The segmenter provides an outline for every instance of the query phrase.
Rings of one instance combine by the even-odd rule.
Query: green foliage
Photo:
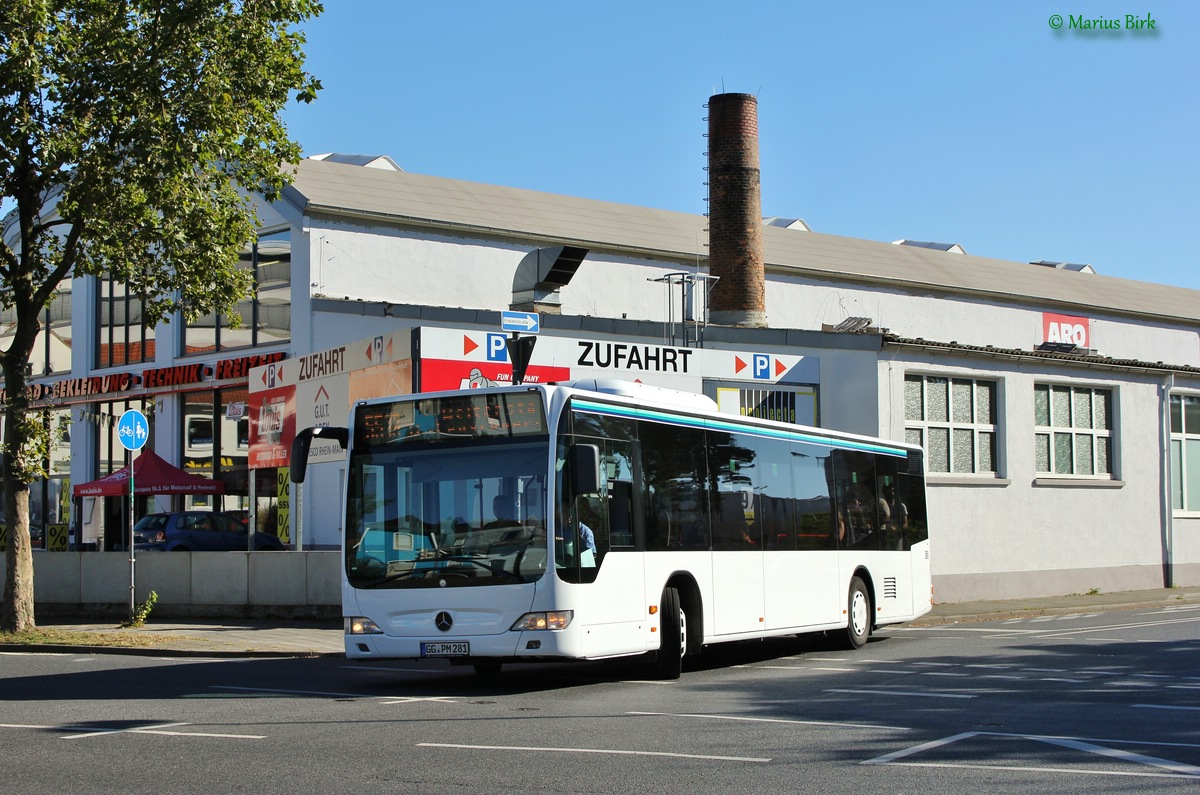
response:
[[[138,628],[143,626],[158,598],[156,592],[151,590],[148,594],[145,602],[137,606],[131,619],[122,625],[122,627],[129,628]]]
[[[22,438],[24,443],[15,454],[5,451],[12,458],[11,465],[15,471],[18,480],[22,483],[30,483],[43,474],[43,463],[49,453],[51,440],[50,434],[42,423],[39,415],[35,413],[25,416],[21,422],[18,436]]]
[[[274,200],[289,181],[287,164],[300,160],[301,146],[289,138],[280,114],[288,101],[312,101],[321,83],[304,70],[302,23],[324,10],[318,0],[192,0],[168,3],[152,0],[7,0],[0,16],[0,208],[8,212],[0,249],[0,304],[0,363],[4,377],[7,450],[20,453],[4,457],[3,478],[7,489],[28,482],[31,463],[45,442],[25,419],[28,411],[26,368],[39,330],[40,316],[66,278],[109,273],[144,303],[146,323],[154,325],[180,312],[190,320],[214,312],[235,317],[234,308],[251,287],[251,274],[238,266],[238,250],[253,238],[257,226],[252,193]],[[10,550],[6,575],[13,594],[0,612],[0,629],[19,630],[32,623],[32,570],[26,546],[17,559]]]

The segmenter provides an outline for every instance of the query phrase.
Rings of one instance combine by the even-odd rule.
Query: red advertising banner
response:
[[[1043,313],[1043,342],[1073,344],[1082,348],[1090,348],[1090,318],[1050,313]]]
[[[296,424],[295,385],[249,394],[248,407],[250,426],[249,468],[253,469],[288,466],[291,446],[295,436]]]
[[[420,392],[426,392],[512,385],[512,365],[506,361],[491,362],[473,361],[461,361],[425,358],[421,360],[420,381]],[[536,365],[531,363],[522,382],[528,384],[570,380],[572,376],[570,367]]]

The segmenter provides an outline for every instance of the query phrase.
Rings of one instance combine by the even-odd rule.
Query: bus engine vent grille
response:
[[[884,598],[889,598],[893,599],[898,598],[897,578],[889,577],[884,578],[884,585],[883,590]]]

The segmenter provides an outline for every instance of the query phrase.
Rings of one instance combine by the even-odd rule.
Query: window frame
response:
[[[1033,424],[1034,428],[1033,463],[1036,479],[1050,478],[1102,481],[1118,480],[1116,411],[1118,391],[1114,385],[1083,384],[1054,381],[1036,381],[1033,386]],[[1071,435],[1070,472],[1059,471],[1055,437],[1064,434]],[[1088,437],[1091,441],[1091,472],[1077,472],[1078,437]],[[1056,390],[1068,389],[1068,416],[1066,424],[1055,425],[1054,395]],[[1077,407],[1076,395],[1082,392],[1090,393],[1090,425],[1076,425]],[[1096,412],[1096,397],[1098,393],[1107,393],[1105,417],[1107,427],[1097,428],[1095,424]],[[1046,389],[1049,426],[1038,423],[1038,392]],[[1108,471],[1098,471],[1098,439],[1107,439]],[[1039,437],[1045,437],[1048,451],[1048,469],[1039,469]]]
[[[1186,451],[1190,445],[1200,446],[1200,394],[1172,391],[1169,396],[1169,411],[1170,419],[1169,438],[1171,508],[1174,515],[1200,515],[1200,473],[1190,473]],[[1185,403],[1194,402],[1198,404],[1194,417],[1198,419],[1194,428],[1189,424]],[[1195,493],[1191,493],[1188,487],[1194,479],[1196,483]]]
[[[962,477],[1003,479],[1002,425],[1001,420],[1002,381],[998,378],[984,378],[962,373],[918,371],[905,371],[904,376],[904,429],[906,442],[919,445],[925,453],[927,479],[932,482],[939,478]],[[929,383],[932,378],[946,381],[947,407],[947,420],[929,420]],[[953,390],[955,382],[971,384],[971,421],[954,419]],[[967,471],[955,471],[955,431],[965,431],[971,433],[971,468]],[[928,442],[930,428],[945,430],[947,435],[946,470],[934,470],[935,458],[930,452]],[[909,416],[908,384],[918,379],[921,386],[921,418],[915,419]],[[989,422],[979,422],[979,384],[991,386],[990,406],[992,415]],[[981,437],[985,434],[991,434],[991,469],[980,469]],[[913,437],[912,432],[919,434],[919,439]]]
[[[252,289],[234,308],[243,316],[240,329],[233,330],[226,314],[209,313],[190,323],[181,317],[182,331],[179,338],[180,356],[187,356],[248,349],[291,342],[292,278],[294,230],[290,226],[259,230],[253,240],[247,243],[240,253],[239,266],[251,271]],[[286,306],[287,336],[272,336],[265,331],[269,326],[263,318],[276,311],[267,305]],[[286,279],[268,278],[266,269],[286,261]],[[265,244],[284,243],[287,254],[264,253]],[[286,292],[286,299],[282,301],[267,301],[262,292]],[[197,338],[211,327],[211,342],[201,340],[197,345]],[[237,332],[248,335],[248,341],[232,339]]]

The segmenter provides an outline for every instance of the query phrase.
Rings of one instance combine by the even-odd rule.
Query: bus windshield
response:
[[[546,509],[546,478],[549,438],[518,437],[468,445],[454,442],[380,446],[353,453],[350,462],[345,566],[349,585],[358,588],[413,588],[494,585],[532,582],[543,576],[547,562]]]

